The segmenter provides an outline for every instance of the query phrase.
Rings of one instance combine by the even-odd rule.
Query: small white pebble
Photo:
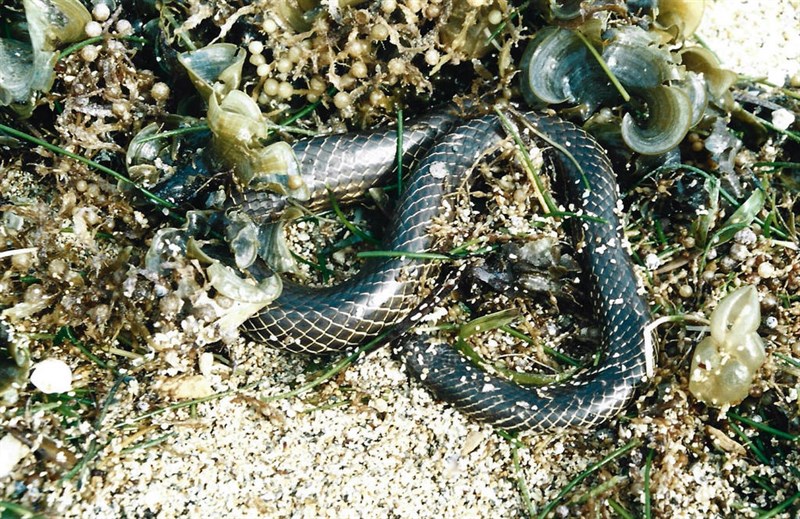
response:
[[[259,40],[251,40],[248,45],[248,51],[253,54],[262,54],[264,47],[264,43]]]
[[[110,9],[108,5],[104,3],[99,3],[94,6],[92,10],[92,14],[95,20],[100,21],[100,22],[105,21],[109,18],[110,14]]]
[[[376,398],[371,401],[372,407],[378,412],[383,413],[387,412],[389,407],[387,402],[381,398]]]
[[[780,130],[785,130],[789,128],[794,122],[795,118],[794,114],[790,111],[784,108],[780,108],[772,112],[772,124]]]
[[[501,23],[503,17],[502,12],[496,9],[494,9],[488,13],[488,22],[492,25],[497,25]]]
[[[740,243],[734,243],[731,247],[728,256],[732,259],[739,262],[743,261],[748,258],[749,253],[748,248],[744,245]]]
[[[747,227],[736,232],[734,236],[734,241],[741,244],[745,245],[749,245],[753,244],[757,241],[757,237],[754,231],[751,228]]]
[[[773,265],[769,262],[764,262],[759,265],[758,270],[758,275],[762,278],[767,279],[772,277],[775,273],[775,269]]]
[[[102,34],[102,26],[96,21],[89,21],[84,28],[84,31],[87,37],[91,38],[99,36]]]
[[[653,271],[661,266],[661,260],[655,253],[649,253],[645,258],[645,266],[648,270]]]
[[[719,268],[724,272],[731,272],[737,265],[740,262],[729,255],[724,257],[720,259],[719,264]]]
[[[765,324],[768,328],[773,329],[775,329],[778,325],[778,319],[774,316],[768,316],[765,320]]]
[[[132,26],[130,22],[125,19],[121,19],[116,22],[115,27],[116,32],[120,35],[126,35],[132,33]]]
[[[16,438],[12,434],[8,433],[0,439],[0,453],[3,453],[0,457],[0,478],[4,478],[10,475],[17,464],[30,453],[30,449]]]
[[[96,60],[99,54],[99,50],[97,46],[93,45],[87,45],[80,50],[80,55],[83,60],[87,62],[92,62]]]
[[[211,376],[214,362],[214,358],[212,353],[208,352],[203,352],[199,357],[198,362],[198,366],[199,370],[203,376],[207,377]]]
[[[69,392],[72,388],[72,373],[70,368],[64,361],[53,358],[48,358],[34,365],[30,380],[35,387],[44,393],[48,394]]]

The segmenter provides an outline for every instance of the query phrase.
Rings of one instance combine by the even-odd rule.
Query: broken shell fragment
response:
[[[232,333],[245,321],[250,318],[275,300],[281,294],[283,286],[280,277],[273,275],[265,278],[256,285],[254,281],[241,278],[230,268],[217,262],[207,268],[206,272],[210,283],[219,293],[233,300],[234,304],[226,310],[225,314],[219,319],[215,323],[224,334]]]
[[[39,362],[33,366],[33,370],[30,379],[31,383],[38,389],[44,393],[48,394],[69,392],[72,388],[72,372],[69,366],[62,360],[53,358],[49,358]]]
[[[219,262],[215,262],[206,269],[210,284],[221,294],[235,301],[239,302],[266,305],[272,302],[280,295],[282,288],[282,282],[278,276],[267,277],[257,284],[251,280],[247,280],[240,277],[230,268]]]

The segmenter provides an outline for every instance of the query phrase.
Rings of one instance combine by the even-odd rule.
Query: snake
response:
[[[566,204],[575,215],[573,232],[584,275],[588,280],[592,315],[600,329],[601,361],[559,384],[527,388],[478,367],[432,333],[407,333],[395,345],[408,371],[441,400],[449,403],[468,416],[504,430],[544,432],[572,428],[591,428],[618,415],[630,403],[637,389],[653,375],[653,341],[648,335],[649,313],[624,238],[615,172],[603,148],[582,128],[559,118],[530,112],[518,115],[524,125],[557,146],[546,146],[545,153],[556,167]],[[286,282],[279,298],[239,327],[251,340],[291,351],[317,354],[359,346],[399,322],[418,319],[425,286],[435,283],[443,264],[419,254],[433,250],[432,222],[452,220],[454,209],[453,194],[466,185],[476,164],[496,151],[509,139],[499,114],[465,117],[452,111],[432,114],[403,130],[404,161],[412,170],[392,215],[383,246],[396,254],[368,259],[357,274],[335,286],[316,288]],[[391,175],[397,161],[398,131],[391,129],[370,133],[325,135],[299,141],[292,146],[312,194],[311,205],[319,205],[330,189],[346,201]],[[270,219],[283,204],[274,196],[260,192],[244,192],[236,203],[253,218]]]

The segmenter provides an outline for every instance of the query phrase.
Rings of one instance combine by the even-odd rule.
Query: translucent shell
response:
[[[668,27],[673,27],[677,30],[680,37],[685,39],[691,36],[695,31],[700,23],[704,9],[704,0],[660,0],[658,3],[658,12],[657,21],[661,26]]]
[[[57,49],[64,44],[77,41],[84,37],[84,27],[91,19],[89,12],[78,0],[23,0],[30,43],[0,37],[0,106],[11,105],[21,116],[28,116],[32,110],[36,92],[49,92],[55,77],[54,67],[59,57]]]
[[[763,341],[757,332],[760,321],[760,310],[757,292],[753,286],[745,286],[733,292],[723,299],[711,315],[711,335],[700,342],[696,348],[692,362],[689,389],[698,400],[715,407],[738,404],[748,395],[755,376],[765,359],[766,355]]]
[[[521,90],[526,101],[530,106],[569,105],[562,112],[574,112],[586,121],[602,107],[621,107],[624,114],[619,124],[621,137],[628,149],[643,155],[660,155],[676,147],[684,138],[691,127],[700,122],[710,101],[719,104],[724,101],[731,82],[730,72],[720,69],[710,53],[692,48],[676,53],[669,52],[659,31],[649,31],[633,26],[604,31],[600,25],[591,21],[584,24],[580,31],[551,27],[541,29],[527,47],[521,61]]]
[[[256,103],[246,94],[239,90],[233,90],[219,102],[217,93],[209,97],[209,102],[207,122],[213,134],[213,145],[216,156],[222,163],[233,167],[236,181],[242,189],[257,190],[269,190],[292,197],[303,202],[311,196],[299,173],[299,165],[290,146],[283,141],[264,146],[261,142],[268,137],[267,122]]]
[[[200,49],[183,53],[178,56],[178,60],[186,70],[194,86],[206,101],[214,91],[222,97],[238,87],[242,76],[242,70],[246,55],[245,50],[232,43],[219,43],[210,45]]]
[[[206,269],[210,284],[221,294],[237,302],[266,305],[275,300],[280,294],[282,290],[282,282],[278,276],[267,277],[257,284],[252,281],[240,277],[230,268],[219,262],[215,262]]]
[[[215,324],[225,333],[231,333],[240,325],[276,299],[282,293],[282,282],[279,276],[274,275],[265,278],[257,284],[251,279],[244,279],[239,276],[229,267],[223,265],[219,262],[215,262],[206,269],[209,282],[219,293],[231,299],[234,303]]]

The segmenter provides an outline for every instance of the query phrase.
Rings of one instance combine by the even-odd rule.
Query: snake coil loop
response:
[[[583,246],[582,267],[589,280],[593,316],[600,323],[604,361],[563,384],[529,389],[479,370],[448,345],[434,344],[427,335],[414,335],[399,347],[408,369],[441,399],[451,403],[469,416],[508,430],[545,430],[593,426],[616,415],[630,402],[635,390],[652,371],[652,342],[646,339],[649,310],[638,290],[638,283],[622,235],[622,225],[616,213],[618,196],[615,175],[603,150],[584,130],[559,119],[528,113],[521,116],[548,139],[562,143],[564,151],[549,150],[566,187],[566,201],[575,206],[576,213],[594,217],[581,220],[578,229]],[[283,294],[271,305],[243,324],[242,329],[251,339],[295,352],[318,353],[356,346],[405,318],[419,305],[422,281],[436,275],[439,267],[434,261],[405,257],[370,259],[358,274],[340,285],[324,288],[309,288],[285,282]],[[403,141],[418,163],[398,203],[386,248],[395,251],[424,252],[431,248],[428,225],[442,211],[442,199],[465,182],[473,166],[506,138],[500,118],[494,114],[461,121],[450,114],[435,114],[408,129]],[[294,147],[308,186],[334,186],[345,199],[387,174],[395,160],[396,134],[391,130],[384,133],[328,136],[299,142]],[[239,202],[242,209],[260,219],[271,217],[265,213],[264,195],[246,192]]]

